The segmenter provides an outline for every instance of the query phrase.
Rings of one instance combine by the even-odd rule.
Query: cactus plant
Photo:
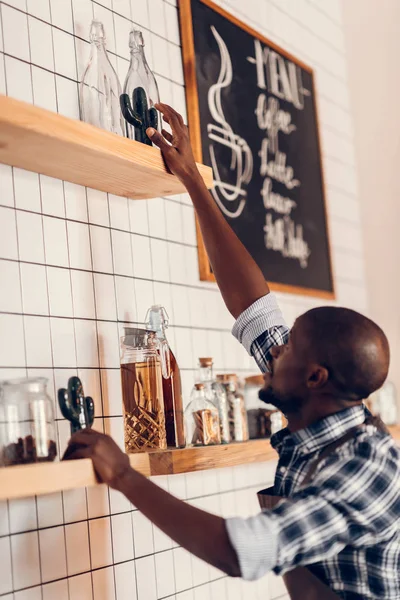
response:
[[[120,99],[120,104],[122,113],[126,121],[133,126],[135,134],[135,140],[151,146],[152,142],[146,133],[147,128],[151,127],[157,130],[158,124],[158,114],[155,108],[148,108],[147,96],[143,87],[138,87],[134,89],[132,96],[132,104],[128,94],[121,94]]]
[[[69,379],[68,384],[68,389],[62,388],[58,390],[58,398],[59,404],[62,414],[71,424],[71,435],[78,431],[92,426],[94,419],[94,403],[92,397],[85,397],[81,380],[75,376]]]

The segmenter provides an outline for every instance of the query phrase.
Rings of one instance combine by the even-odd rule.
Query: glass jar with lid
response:
[[[201,446],[216,445],[221,443],[219,414],[217,408],[211,401],[206,398],[205,391],[203,383],[196,383],[192,391],[191,400],[185,411],[185,417],[187,441],[187,446]]]
[[[260,374],[258,375],[250,376],[245,379],[245,398],[247,410],[249,433],[250,439],[269,438],[284,427],[285,423],[283,415],[275,406],[266,403],[260,400],[258,395],[260,390],[264,384],[264,377]]]
[[[152,449],[166,449],[167,445],[161,365],[157,338],[154,331],[135,328],[125,328],[125,335],[122,339],[121,375],[124,412],[124,428],[125,448],[128,453]]]
[[[224,386],[227,397],[229,409],[229,419],[231,439],[238,442],[249,440],[247,417],[243,394],[240,393],[238,383],[238,379],[236,374],[222,374],[217,376],[217,380]]]
[[[2,437],[2,446],[3,464],[7,466],[54,460],[57,454],[53,403],[47,392],[47,378],[28,378],[3,381],[1,385],[2,393],[1,401]]]

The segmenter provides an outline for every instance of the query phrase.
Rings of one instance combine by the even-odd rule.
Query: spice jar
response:
[[[2,424],[2,446],[3,462],[5,466],[47,461],[53,461],[57,454],[55,439],[55,429],[53,403],[47,392],[47,378],[32,378],[6,381],[2,382],[1,414]]]
[[[234,374],[223,374],[221,375],[217,375],[217,380],[224,386],[227,397],[229,409],[229,419],[231,439],[238,442],[249,440],[247,417],[244,399],[243,395],[240,393],[238,385],[238,377]]]
[[[229,423],[229,409],[227,396],[224,386],[214,378],[213,371],[213,360],[210,356],[206,358],[199,358],[199,376],[200,382],[204,384],[206,398],[214,404],[218,410],[220,422],[221,436],[221,444],[230,443],[231,437]]]
[[[213,403],[207,400],[203,383],[196,383],[192,391],[191,400],[185,411],[186,430],[187,440],[187,445],[196,446],[201,446],[216,445],[221,443],[220,430],[220,424],[218,410]]]
[[[245,378],[245,398],[247,410],[249,433],[250,439],[269,438],[284,427],[284,418],[281,412],[272,405],[265,403],[260,400],[258,395],[259,391],[264,385],[264,380],[262,375],[255,375]]]
[[[125,328],[125,335],[122,339],[121,375],[124,412],[124,428],[125,448],[127,453],[150,449],[166,449],[167,445],[161,365],[158,349],[158,343],[155,332],[136,328]]]

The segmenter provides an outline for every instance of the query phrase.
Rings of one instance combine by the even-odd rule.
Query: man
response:
[[[173,133],[148,131],[149,136],[160,149],[169,168],[185,185],[192,199],[215,276],[228,309],[237,320],[232,332],[254,357],[265,376],[265,385],[259,397],[283,410],[288,420],[288,428],[275,435],[272,442],[280,455],[273,492],[284,498],[275,507],[249,519],[224,519],[204,512],[173,497],[130,468],[128,459],[108,436],[88,430],[75,434],[67,450],[65,458],[91,457],[99,479],[123,493],[157,526],[187,550],[230,575],[253,580],[272,570],[279,575],[308,565],[307,572],[325,585],[324,589],[335,597],[347,600],[376,599],[400,599],[399,571],[400,567],[400,453],[391,437],[364,423],[366,414],[362,401],[383,384],[388,373],[389,349],[385,335],[376,324],[356,312],[341,308],[327,307],[311,310],[299,318],[289,334],[278,305],[257,265],[226,222],[200,178],[193,157],[186,128],[180,115],[162,103],[159,108]]]

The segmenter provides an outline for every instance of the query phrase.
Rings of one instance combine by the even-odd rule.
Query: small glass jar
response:
[[[185,417],[187,441],[187,446],[200,446],[217,445],[221,443],[219,414],[216,406],[206,398],[205,391],[203,383],[196,383],[192,391],[191,400],[185,411]]]
[[[158,349],[159,344],[157,340],[155,332],[136,328],[125,328],[125,336],[121,339],[122,348],[121,371],[122,392],[124,409],[124,427],[125,451],[129,453],[153,449],[166,449],[167,445],[161,365]]]
[[[249,433],[250,439],[269,438],[274,434],[285,426],[283,414],[272,405],[264,403],[260,400],[258,395],[259,391],[264,385],[264,380],[262,375],[255,375],[246,378],[244,391],[247,410]]]
[[[53,461],[57,455],[53,403],[47,392],[47,378],[32,378],[6,381],[2,382],[1,414],[2,422],[2,446],[3,464],[7,466],[47,461]]]
[[[217,375],[217,380],[224,386],[227,397],[229,409],[229,418],[231,438],[234,441],[238,442],[247,441],[249,437],[247,417],[244,398],[239,389],[237,376],[234,374],[223,374],[221,375]]]
[[[219,415],[221,432],[221,443],[225,444],[231,442],[231,437],[229,423],[229,407],[226,392],[224,386],[215,379],[213,373],[213,360],[210,356],[206,358],[199,358],[199,376],[200,382],[204,384],[206,398],[212,402],[217,407]]]

